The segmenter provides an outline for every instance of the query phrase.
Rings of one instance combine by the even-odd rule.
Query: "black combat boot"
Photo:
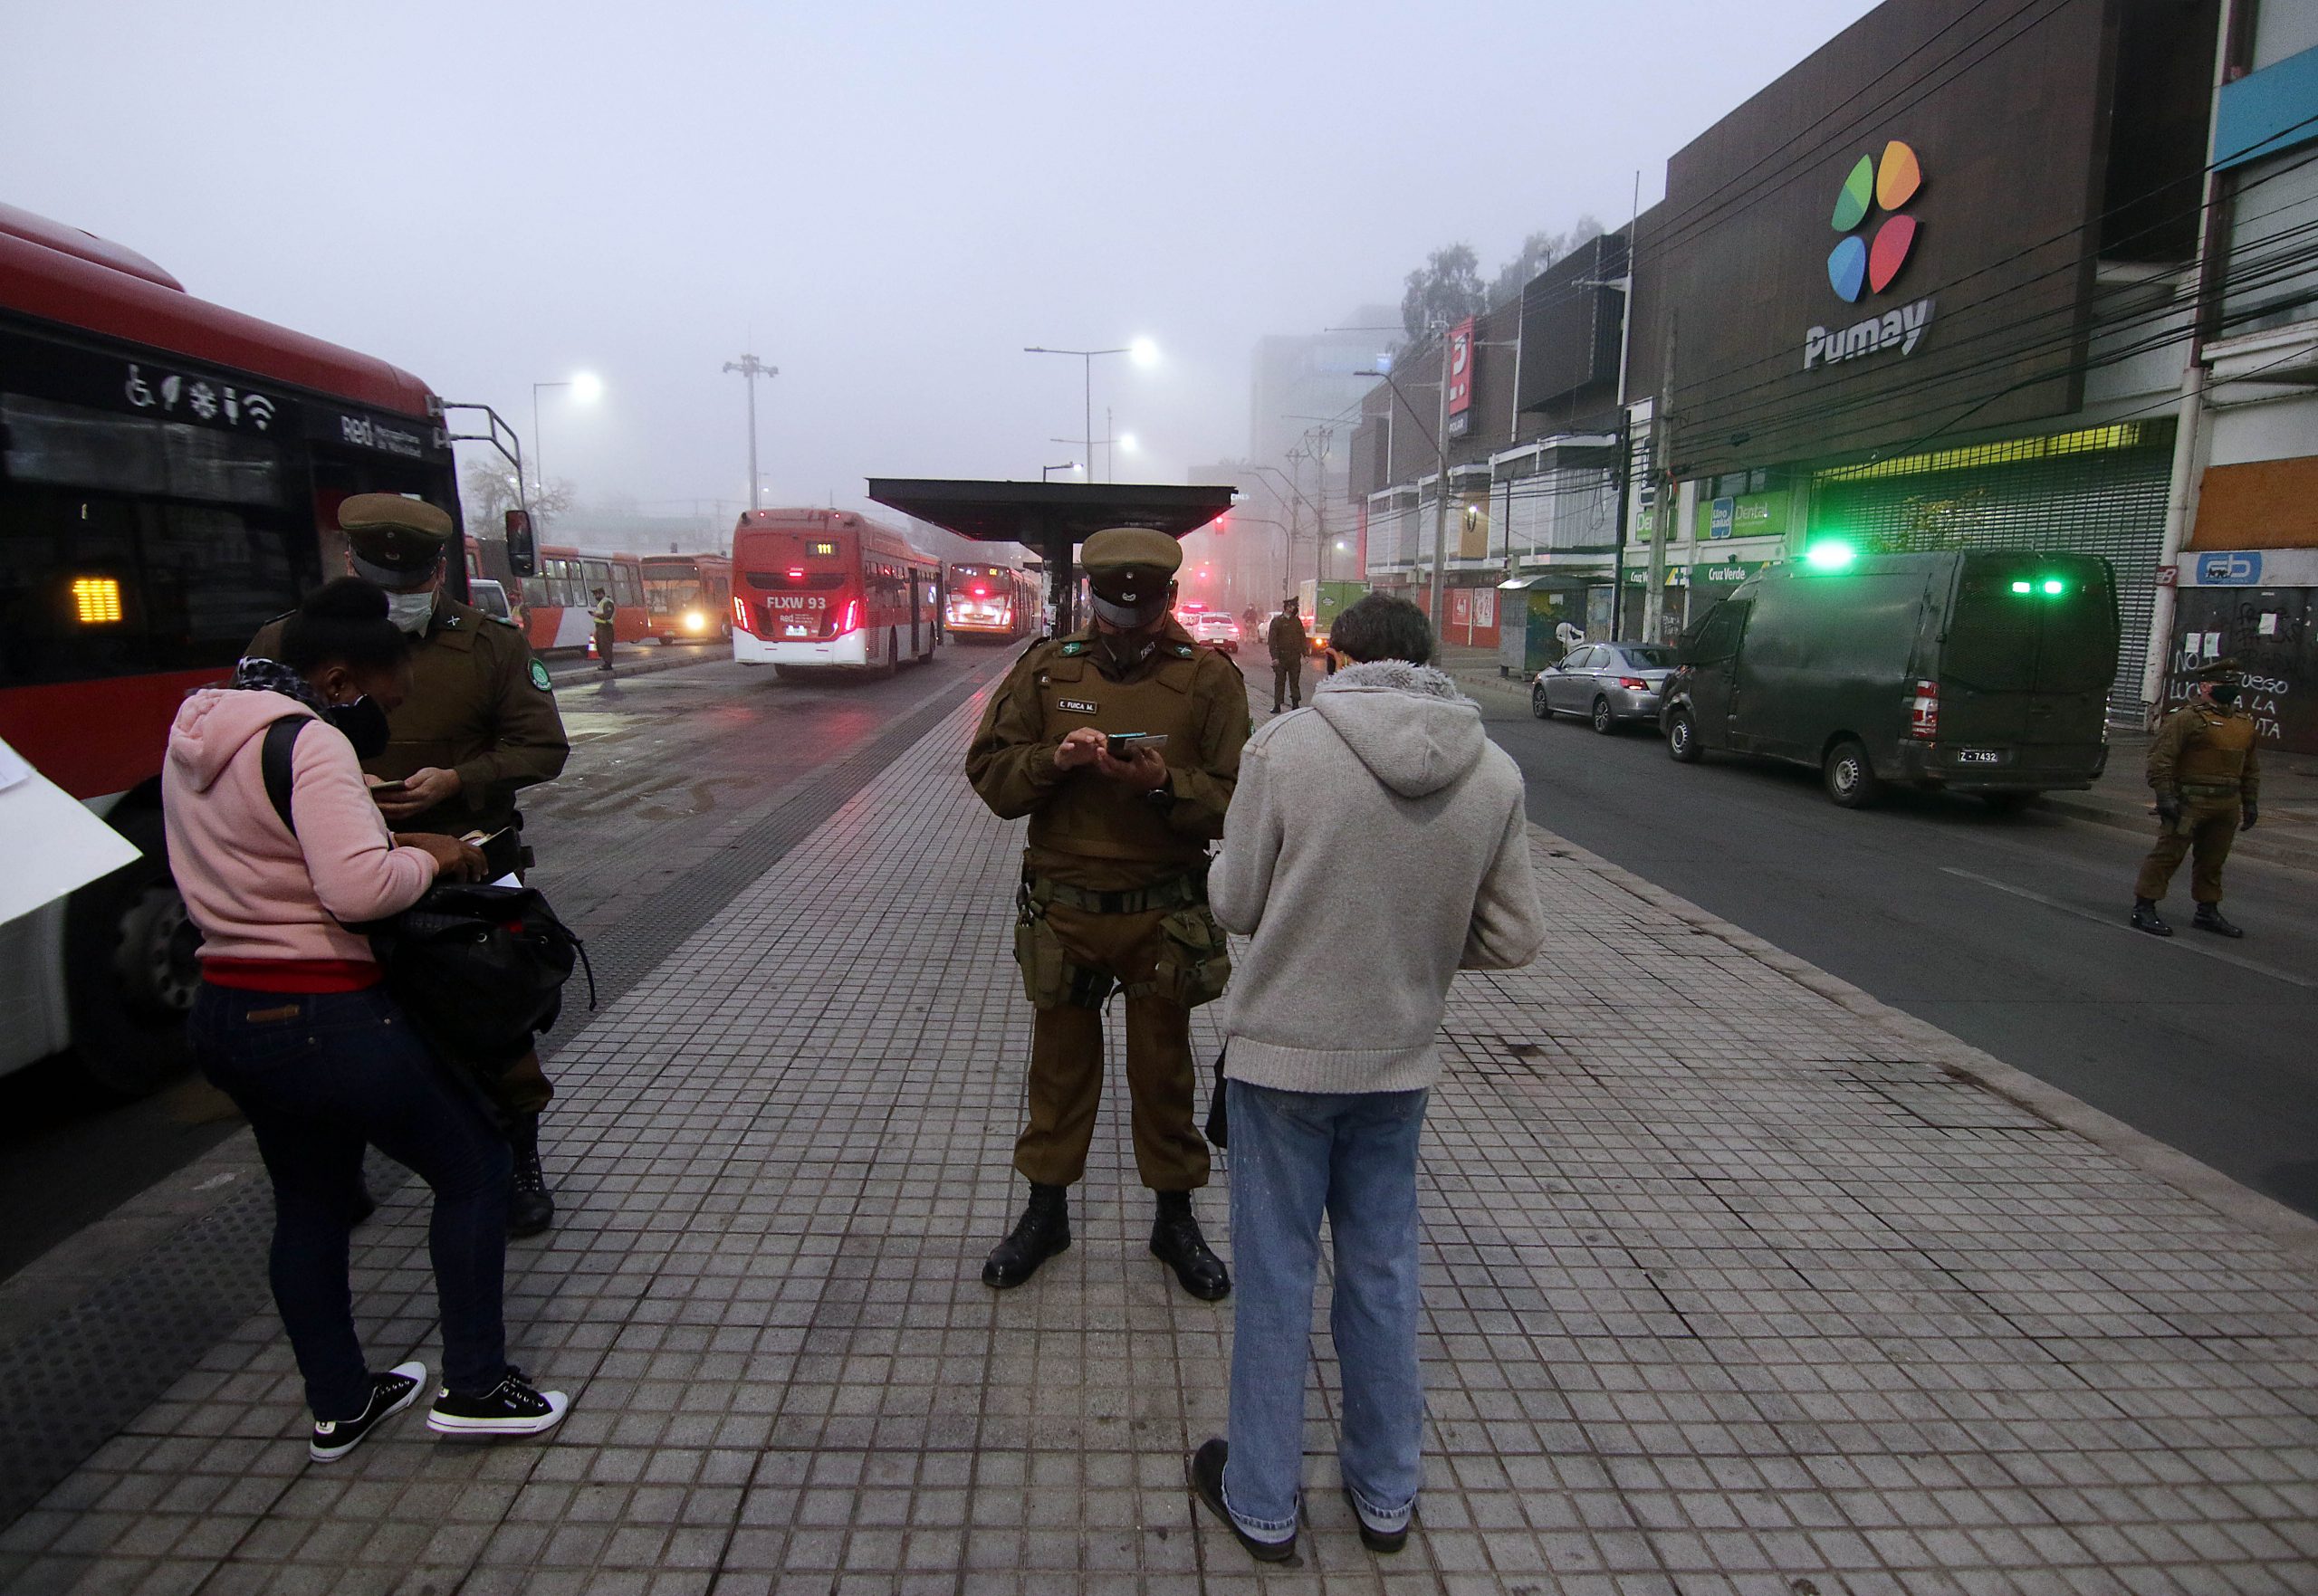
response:
[[[983,1284],[996,1289],[1010,1289],[1029,1280],[1046,1260],[1068,1249],[1071,1243],[1068,1208],[1068,1187],[1032,1182],[1026,1209],[1011,1232],[989,1255],[982,1272]]]
[[[1207,1245],[1193,1209],[1189,1191],[1156,1192],[1157,1211],[1149,1250],[1173,1271],[1184,1290],[1197,1299],[1212,1302],[1220,1300],[1230,1294],[1231,1284],[1227,1267]]]
[[[2130,922],[2135,929],[2161,937],[2171,937],[2174,929],[2159,914],[2155,901],[2143,898],[2136,898]]]
[[[2242,938],[2245,934],[2243,929],[2227,920],[2221,913],[2217,903],[2201,903],[2198,905],[2192,922],[2193,928],[2232,939]]]
[[[513,1184],[509,1211],[507,1232],[511,1238],[519,1239],[536,1236],[550,1228],[554,1218],[554,1205],[544,1179],[538,1143],[539,1120],[535,1114],[518,1117],[510,1127],[509,1137],[513,1153]]]

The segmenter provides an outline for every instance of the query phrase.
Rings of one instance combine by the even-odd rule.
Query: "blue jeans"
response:
[[[273,1189],[276,1220],[270,1257],[271,1285],[317,1420],[342,1421],[359,1416],[369,1400],[369,1373],[356,1333],[350,1285],[350,1230],[358,1213],[364,1146],[373,1144],[424,1179],[434,1193],[430,1246],[444,1335],[443,1383],[464,1395],[488,1391],[506,1371],[502,1296],[512,1163],[510,1147],[470,1092],[450,1075],[384,989],[302,996],[230,989],[203,983],[193,1007],[189,1033],[202,1070],[250,1121]]]
[[[1230,1197],[1236,1310],[1224,1498],[1240,1527],[1258,1539],[1285,1540],[1296,1531],[1310,1345],[1310,1323],[1324,1211],[1333,1228],[1335,1278],[1329,1324],[1343,1381],[1342,1475],[1369,1526],[1386,1533],[1406,1525],[1422,1480],[1420,1446],[1424,1401],[1415,1344],[1419,1307],[1416,1167],[1428,1092],[1326,1094],[1279,1091],[1233,1080],[1229,1083]]]

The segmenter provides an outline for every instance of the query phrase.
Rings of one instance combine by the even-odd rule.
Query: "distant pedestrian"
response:
[[[2245,932],[2221,913],[2223,868],[2238,829],[2252,829],[2258,818],[2259,769],[2254,718],[2236,706],[2240,689],[2235,682],[2208,681],[2188,703],[2167,718],[2147,754],[2147,780],[2155,792],[2161,835],[2139,871],[2131,924],[2159,937],[2173,934],[2157,909],[2180,861],[2192,852],[2193,927],[2228,938],[2241,938]]]
[[[1239,1276],[1228,1435],[1202,1444],[1189,1464],[1194,1491],[1257,1559],[1282,1563],[1295,1554],[1313,1299],[1323,1215],[1334,1237],[1333,1334],[1343,1381],[1341,1474],[1365,1545],[1382,1553],[1402,1548],[1421,1481],[1417,1153],[1429,1089],[1440,1073],[1435,1037],[1456,970],[1514,968],[1531,960],[1546,935],[1531,867],[1522,778],[1509,757],[1484,736],[1479,711],[1431,661],[1436,643],[1422,612],[1403,598],[1371,594],[1337,616],[1331,640],[1353,663],[1317,690],[1314,716],[1269,722],[1249,742],[1210,888],[1218,921],[1250,938],[1226,1025],[1231,1235]]]
[[[416,1171],[434,1191],[430,1244],[444,1340],[444,1376],[427,1422],[449,1435],[535,1435],[555,1426],[569,1406],[563,1393],[537,1391],[505,1359],[502,1295],[512,1155],[471,1091],[434,1055],[384,986],[368,939],[346,927],[393,914],[414,904],[437,877],[473,881],[484,868],[479,849],[438,833],[392,834],[364,783],[358,758],[384,749],[389,712],[411,689],[410,651],[381,588],[350,577],[321,587],[279,626],[279,659],[244,657],[230,686],[193,693],[176,718],[164,763],[163,795],[170,863],[202,941],[202,979],[189,1022],[200,1066],[248,1118],[274,1191],[271,1283],[313,1415],[310,1457],[330,1463],[416,1400],[428,1375],[419,1362],[371,1373],[357,1337],[349,1285],[349,1232],[364,1209],[360,1165],[367,1143]],[[291,747],[287,825],[268,790],[263,746],[275,722],[314,718]]]
[[[1281,713],[1284,697],[1290,707],[1300,708],[1303,663],[1309,648],[1309,636],[1298,613],[1298,599],[1288,597],[1281,613],[1271,621],[1266,638],[1274,668],[1274,714]]]
[[[605,588],[596,588],[593,592],[589,611],[593,624],[593,642],[599,659],[599,671],[605,674],[612,674],[615,640],[616,605]]]
[[[1566,620],[1557,624],[1555,636],[1566,654],[1585,641],[1585,635],[1583,629]]]

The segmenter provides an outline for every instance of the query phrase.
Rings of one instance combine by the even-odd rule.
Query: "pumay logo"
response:
[[[1842,236],[1826,259],[1827,280],[1834,292],[1848,303],[1884,291],[1895,280],[1910,254],[1920,227],[1915,218],[1901,209],[1919,195],[1924,180],[1919,159],[1910,145],[1893,139],[1878,156],[1861,155],[1839,190],[1829,224]],[[1932,317],[1933,301],[1929,298],[1836,330],[1813,326],[1806,337],[1804,370],[1888,349],[1904,356],[1915,349]],[[1887,213],[1870,242],[1860,231],[1877,209]]]
[[[1928,298],[1841,329],[1812,328],[1806,336],[1804,356],[1804,369],[1893,349],[1902,355],[1912,353],[1932,317],[1935,302]]]

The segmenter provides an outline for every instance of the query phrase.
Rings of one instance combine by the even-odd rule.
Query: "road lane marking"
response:
[[[2164,941],[2186,952],[2206,957],[2258,974],[2306,989],[2318,989],[2318,982],[2265,964],[2177,937],[2170,939],[2156,939],[2135,930],[2125,921],[2093,912],[2026,889],[1954,867],[1942,867],[1942,873],[1981,884],[2099,924],[2152,941]]]

